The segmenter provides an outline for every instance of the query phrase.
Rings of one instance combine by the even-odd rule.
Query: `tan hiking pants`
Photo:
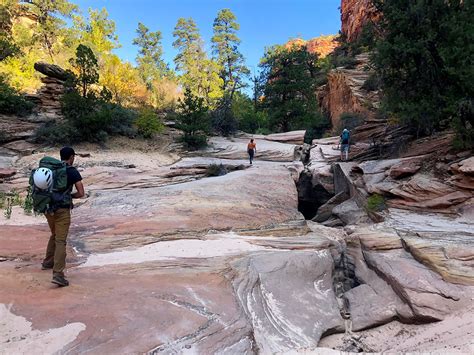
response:
[[[64,276],[64,272],[66,261],[66,242],[71,220],[71,209],[62,208],[51,214],[47,213],[46,216],[51,233],[46,252],[46,257],[43,263],[50,263],[54,261],[53,275],[59,275]]]

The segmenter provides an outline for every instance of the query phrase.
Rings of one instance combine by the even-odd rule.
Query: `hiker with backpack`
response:
[[[72,198],[82,198],[85,194],[81,176],[76,168],[72,166],[75,158],[75,153],[72,147],[63,147],[60,151],[60,155],[61,161],[50,157],[45,157],[40,160],[39,168],[33,171],[30,180],[31,195],[33,202],[33,208],[36,213],[44,213],[46,217],[51,233],[51,235],[47,246],[45,258],[42,263],[42,270],[52,269],[53,273],[52,283],[56,284],[61,287],[68,286],[70,282],[64,277],[64,272],[66,261],[66,242],[71,220],[71,210],[73,207]],[[73,186],[78,190],[72,194]]]
[[[344,161],[343,156],[345,152],[345,160],[348,160],[348,155],[350,143],[350,133],[348,129],[346,128],[345,127],[340,136],[340,156],[341,162],[343,159]]]

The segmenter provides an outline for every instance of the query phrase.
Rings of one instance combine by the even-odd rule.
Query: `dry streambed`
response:
[[[384,224],[330,228],[304,220],[298,209],[298,194],[295,184],[303,167],[295,158],[295,145],[289,144],[302,135],[294,134],[256,142],[261,149],[254,166],[249,167],[245,159],[245,138],[230,140],[215,137],[212,148],[199,157],[184,158],[174,163],[169,156],[126,154],[115,156],[119,164],[106,164],[111,153],[91,152],[92,157],[80,160],[89,196],[74,210],[68,274],[72,286],[60,290],[49,283],[50,274],[38,268],[47,236],[47,229],[42,218],[21,217],[16,210],[11,220],[1,220],[0,256],[6,260],[0,263],[0,313],[0,353],[25,352],[34,349],[46,353],[60,352],[119,353],[143,352],[160,353],[272,353],[296,351],[331,353],[330,348],[349,351],[472,351],[471,328],[473,238],[471,221],[393,210]],[[335,155],[332,147],[323,145],[313,157],[312,167],[324,171],[328,155]],[[228,174],[206,178],[206,166],[223,163]],[[9,184],[22,187],[26,180],[19,174]],[[26,167],[39,156],[22,158],[17,164]],[[455,241],[447,235],[459,235]]]

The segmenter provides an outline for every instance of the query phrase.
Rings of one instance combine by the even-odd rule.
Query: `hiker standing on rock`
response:
[[[256,152],[256,143],[254,143],[254,139],[250,139],[250,141],[247,146],[247,150],[249,157],[250,163],[252,166],[253,159]]]
[[[46,256],[42,263],[42,270],[52,269],[53,273],[52,283],[56,284],[62,287],[70,285],[64,275],[64,271],[66,263],[66,242],[71,220],[71,210],[73,207],[72,198],[80,198],[84,196],[84,188],[81,175],[76,168],[72,166],[75,158],[75,151],[70,147],[63,147],[60,151],[60,155],[61,161],[48,157],[41,159],[40,166],[32,176],[34,185],[32,194],[34,210],[45,214],[51,233],[46,252]],[[76,188],[76,192],[72,194],[73,186]]]
[[[350,133],[348,129],[346,128],[345,127],[340,136],[340,158],[342,162],[343,158],[344,152],[345,154],[345,160],[348,160],[348,155],[350,143]]]

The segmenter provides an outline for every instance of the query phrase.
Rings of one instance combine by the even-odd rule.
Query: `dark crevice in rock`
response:
[[[299,179],[296,185],[298,193],[298,210],[304,215],[305,219],[309,220],[315,217],[319,208],[320,207],[328,202],[334,195],[330,193],[320,184],[313,184],[313,177],[312,172],[308,170],[304,170],[300,175]]]

